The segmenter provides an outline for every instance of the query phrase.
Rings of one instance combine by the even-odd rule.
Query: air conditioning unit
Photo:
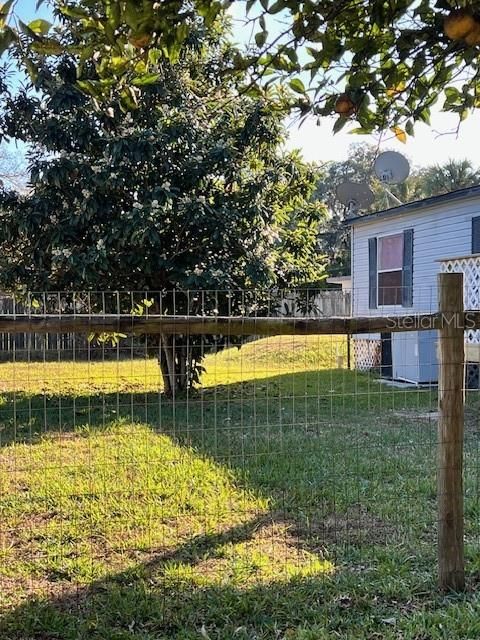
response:
[[[438,359],[437,354],[438,332],[432,329],[431,331],[419,331],[392,333],[392,378],[397,380],[419,384],[438,383]]]

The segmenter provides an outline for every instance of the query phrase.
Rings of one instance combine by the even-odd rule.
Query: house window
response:
[[[378,280],[378,305],[402,305],[402,278],[404,247],[404,234],[400,233],[378,238],[378,253],[377,260],[378,268],[377,272]]]
[[[368,303],[370,310],[383,305],[400,305],[407,307],[413,307],[413,285],[414,229],[406,229],[400,234],[394,234],[387,236],[373,236],[368,239]]]

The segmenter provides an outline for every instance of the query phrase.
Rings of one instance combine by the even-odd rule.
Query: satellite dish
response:
[[[410,172],[410,168],[408,160],[400,153],[393,151],[387,151],[380,154],[375,161],[374,169],[377,177],[383,184],[397,184],[406,180]]]
[[[336,190],[337,197],[340,202],[349,208],[349,214],[353,214],[361,208],[365,208],[369,206],[374,202],[375,197],[369,186],[365,183],[357,183],[349,181],[345,181],[339,185]]]

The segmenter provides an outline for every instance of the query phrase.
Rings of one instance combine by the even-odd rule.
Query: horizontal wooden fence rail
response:
[[[167,316],[163,315],[140,316],[124,315],[33,315],[0,315],[0,332],[13,334],[34,332],[38,334],[59,333],[121,333],[129,335],[156,334],[221,335],[260,335],[265,336],[284,335],[356,334],[382,332],[387,333],[439,329],[452,325],[469,329],[480,329],[480,311],[444,314],[439,313],[396,316],[368,317],[297,318],[287,317],[274,317]]]

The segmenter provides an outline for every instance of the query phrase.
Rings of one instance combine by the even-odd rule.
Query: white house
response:
[[[379,315],[398,315],[410,313],[429,313],[437,310],[437,274],[441,271],[463,271],[465,275],[465,309],[480,309],[480,185],[350,219],[352,255],[352,316]],[[382,373],[388,377],[419,383],[435,382],[437,378],[436,331],[424,331],[411,333],[354,335],[354,350],[357,367],[363,369],[382,365]],[[471,332],[465,337],[472,354],[475,350],[474,345],[480,344],[479,332]],[[478,351],[474,359],[478,363]]]

